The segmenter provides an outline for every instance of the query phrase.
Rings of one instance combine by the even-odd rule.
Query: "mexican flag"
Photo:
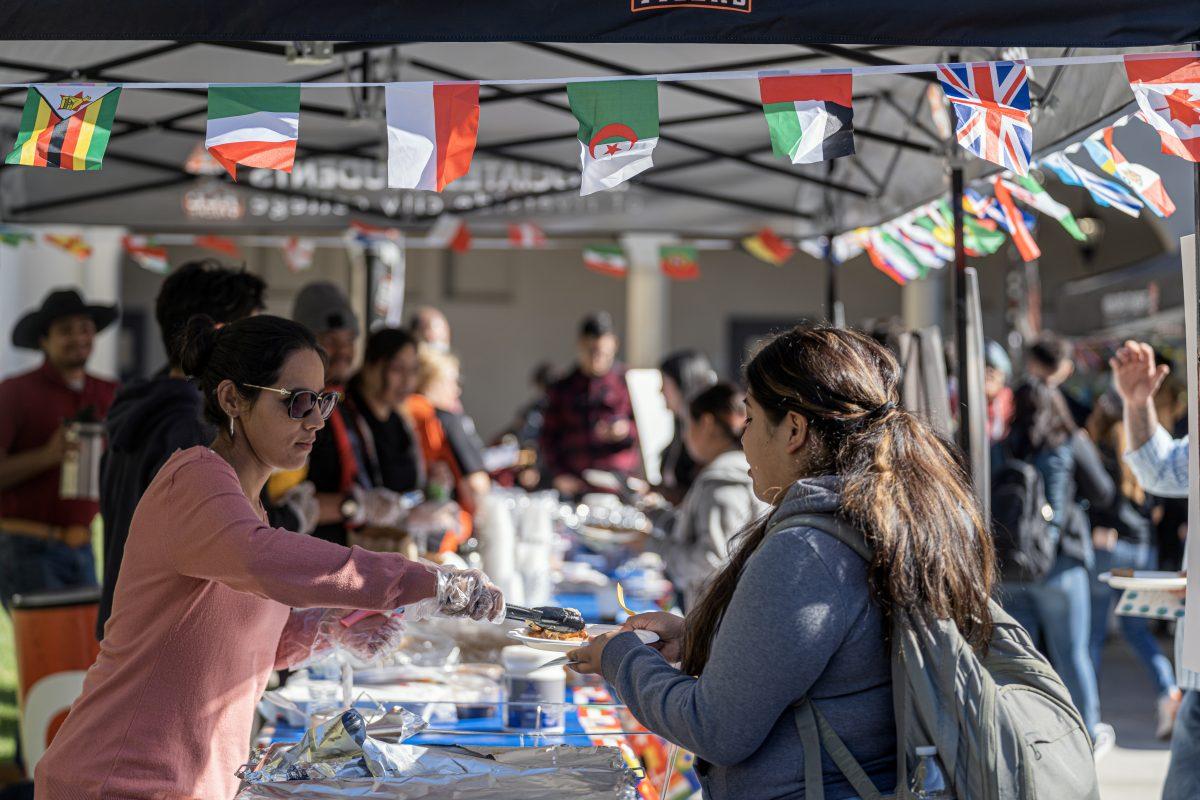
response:
[[[653,166],[652,153],[658,141],[659,131],[658,89],[656,80],[617,80],[567,84],[567,92],[572,112],[579,122],[578,137],[581,148],[582,181],[580,195],[584,196],[615,187]]]
[[[1070,209],[1053,198],[1032,176],[1014,176],[1012,181],[1006,180],[1002,181],[1015,200],[1058,221],[1071,236],[1078,241],[1086,241],[1087,237],[1080,228]]]
[[[469,171],[477,141],[479,118],[479,86],[478,82],[448,83],[390,84],[385,88],[388,149],[388,187],[442,191],[446,185],[463,176]]]
[[[205,145],[211,155],[236,179],[236,165],[292,172],[298,138],[300,102],[300,86],[286,86],[211,86],[208,91],[208,119]]]
[[[698,256],[696,248],[691,246],[662,246],[660,250],[660,266],[663,273],[674,280],[694,280],[699,278]]]
[[[591,245],[586,247],[583,252],[584,263],[587,268],[605,275],[616,277],[624,277],[628,271],[628,260],[622,248],[614,245]]]
[[[760,77],[760,94],[775,156],[789,160],[794,164],[807,164],[854,154],[852,95],[852,74],[847,73],[825,75]]]

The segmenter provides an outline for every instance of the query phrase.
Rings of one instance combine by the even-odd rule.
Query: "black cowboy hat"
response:
[[[95,324],[97,331],[103,330],[118,318],[119,314],[116,306],[87,305],[79,293],[72,289],[61,289],[52,292],[45,298],[40,309],[26,313],[17,323],[12,332],[12,343],[15,347],[31,349],[40,349],[40,339],[46,335],[51,324],[56,320],[67,317],[81,315],[89,316]]]

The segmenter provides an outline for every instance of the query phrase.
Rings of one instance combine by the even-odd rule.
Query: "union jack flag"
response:
[[[1030,97],[1025,65],[1021,62],[1001,61],[953,66],[938,64],[938,74],[947,99],[956,113],[957,139],[962,146],[979,157],[1007,168],[1020,175],[1027,174],[1032,148],[1032,128],[1029,121]]]

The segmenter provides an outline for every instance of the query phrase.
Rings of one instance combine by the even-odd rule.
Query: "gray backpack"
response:
[[[1090,738],[1063,682],[1034,646],[1027,632],[993,601],[990,605],[995,625],[987,654],[981,658],[966,641],[953,622],[905,612],[892,614],[892,681],[898,750],[896,799],[910,798],[908,768],[918,746],[935,745],[956,800],[1100,800]],[[795,717],[804,751],[805,788],[807,800],[825,800],[820,753],[822,746],[862,800],[882,800],[881,794],[817,708],[806,698],[795,705]],[[869,563],[872,551],[860,532],[838,517],[817,514],[794,516],[773,524],[770,533],[799,526],[817,529],[843,542]]]

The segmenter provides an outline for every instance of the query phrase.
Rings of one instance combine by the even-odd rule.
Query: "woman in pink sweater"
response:
[[[318,394],[325,383],[323,356],[311,333],[295,322],[261,315],[216,330],[206,317],[191,320],[183,365],[204,395],[205,415],[220,431],[212,446],[177,451],[160,470],[135,510],[114,603],[99,657],[86,676],[83,691],[35,772],[37,800],[81,800],[85,798],[229,800],[237,790],[236,768],[247,759],[255,706],[272,670],[289,667],[309,654],[318,628],[341,638],[360,651],[376,651],[398,637],[398,623],[376,616],[348,630],[335,623],[345,609],[389,610],[408,605],[409,616],[436,613],[497,621],[503,617],[503,598],[480,571],[427,566],[393,554],[345,547],[269,526],[258,496],[272,470],[301,468],[337,398]]]

